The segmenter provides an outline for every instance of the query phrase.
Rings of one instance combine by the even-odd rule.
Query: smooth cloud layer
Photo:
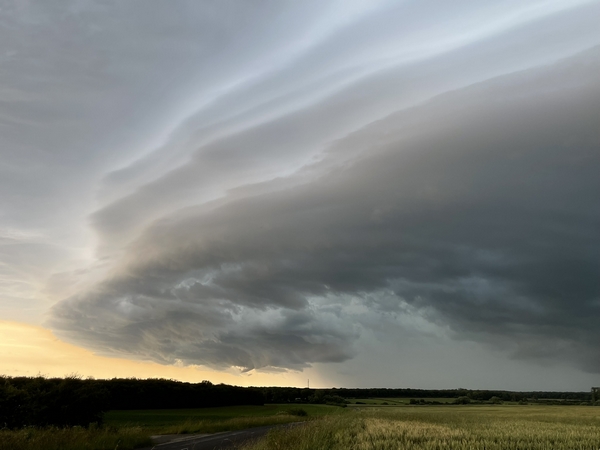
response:
[[[441,96],[424,105],[395,113],[332,144],[321,160],[292,175],[256,185],[239,188],[215,202],[179,210],[155,222],[134,241],[102,283],[53,307],[50,324],[60,335],[103,352],[127,354],[163,362],[180,361],[217,367],[236,366],[247,370],[261,368],[301,368],[316,362],[341,362],[353,356],[353,343],[367,322],[364,317],[365,306],[368,314],[407,313],[447,327],[454,338],[480,340],[509,349],[519,358],[569,361],[587,371],[600,373],[599,333],[595,321],[600,308],[598,276],[600,248],[598,194],[600,91],[597,78],[600,68],[600,52],[597,48],[552,66],[516,73]],[[106,214],[104,225],[115,218]]]

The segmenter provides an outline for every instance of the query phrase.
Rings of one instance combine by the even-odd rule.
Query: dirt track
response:
[[[158,443],[153,447],[149,447],[143,450],[223,450],[236,448],[240,445],[249,441],[263,437],[273,428],[296,426],[303,422],[297,422],[284,425],[272,425],[228,432],[218,433],[208,435],[204,434],[200,435],[179,435],[169,442],[162,443]]]

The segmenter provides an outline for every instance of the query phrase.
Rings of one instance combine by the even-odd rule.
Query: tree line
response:
[[[439,398],[455,398],[465,397],[475,401],[488,401],[494,397],[498,398],[502,401],[511,401],[516,402],[524,400],[559,400],[585,402],[589,402],[591,398],[591,392],[572,392],[534,391],[522,392],[514,391],[454,389],[437,390],[402,388],[343,388],[321,389],[277,387],[265,387],[260,389],[264,396],[266,403],[281,403],[299,401],[309,403],[323,403],[324,398],[334,396],[347,399],[386,398],[420,398],[424,399]]]
[[[27,426],[87,426],[91,423],[101,424],[104,412],[117,409],[175,409],[241,405],[264,405],[263,393],[258,389],[219,384],[215,385],[207,381],[199,383],[191,383],[162,379],[114,379],[106,380],[84,379],[74,376],[63,378],[28,377],[0,377],[0,428],[19,428]]]

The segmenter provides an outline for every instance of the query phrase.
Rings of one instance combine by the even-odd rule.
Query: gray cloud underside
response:
[[[49,323],[59,335],[105,353],[116,353],[168,363],[175,361],[219,367],[235,366],[247,369],[266,367],[301,368],[316,362],[344,361],[354,356],[353,344],[363,325],[356,305],[384,313],[411,309],[435,324],[449,326],[454,339],[472,339],[511,350],[513,357],[572,362],[587,371],[600,373],[599,284],[600,230],[600,84],[600,48],[595,49],[554,65],[504,76],[438,97],[421,106],[397,112],[333,143],[321,160],[293,175],[265,183],[237,188],[219,201],[182,209],[153,223],[127,250],[109,277],[90,290],[55,305]]]
[[[472,0],[404,2],[392,0],[305,0],[301,2],[205,0],[154,1],[150,0],[61,0],[42,2],[0,0],[0,305],[4,318],[36,322],[49,305],[81,290],[121,256],[124,249],[153,222],[180,209],[223,196],[232,189],[290,174],[320,155],[327,144],[393,112],[420,103],[436,95],[501,75],[557,61],[600,43],[600,30],[597,25],[600,2],[583,0],[550,0],[478,2]],[[345,160],[353,155],[337,153]]]

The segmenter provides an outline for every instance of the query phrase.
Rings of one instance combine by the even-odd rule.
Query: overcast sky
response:
[[[141,361],[195,371],[238,384],[284,384],[310,376],[329,386],[586,390],[600,380],[600,1],[571,0],[441,1],[337,0],[299,1],[66,1],[0,0],[0,320],[0,336],[50,332],[61,341],[115,361]],[[4,373],[28,373],[36,367],[40,351],[27,361],[5,363]],[[13,356],[26,346],[18,338],[2,344]],[[78,373],[97,374],[82,362]]]

